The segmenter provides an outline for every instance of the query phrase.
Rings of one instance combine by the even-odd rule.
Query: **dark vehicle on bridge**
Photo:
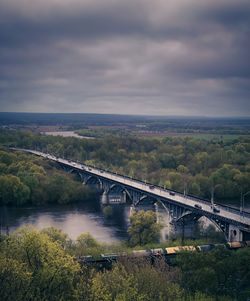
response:
[[[220,208],[219,210],[218,208],[214,206],[213,208],[213,212],[218,213],[220,212]]]
[[[194,207],[198,209],[202,209],[202,206],[198,204],[195,204]]]
[[[197,197],[186,194],[170,189],[166,189],[162,190],[163,187],[157,186],[151,183],[141,184],[144,182],[134,179],[135,180],[123,181],[128,178],[127,176],[113,177],[114,173],[107,171],[99,175],[100,169],[90,165],[86,166],[86,173],[82,170],[80,174],[85,183],[91,184],[89,180],[90,173],[98,181],[101,187],[104,187],[110,190],[113,184],[120,186],[123,190],[124,184],[126,187],[126,193],[128,194],[133,205],[136,206],[144,199],[144,196],[149,197],[154,194],[164,202],[164,206],[169,205],[170,212],[175,210],[176,214],[171,216],[170,223],[174,224],[183,214],[190,210],[195,212],[193,213],[202,213],[200,209],[194,207],[195,204],[201,204],[205,214],[209,214],[208,218],[213,219],[216,224],[221,225],[222,229],[225,234],[227,240],[231,240],[229,228],[230,225],[234,226],[236,230],[232,233],[236,237],[237,231],[242,231],[242,238],[246,239],[250,239],[250,214],[247,212],[242,213],[239,209],[230,207],[226,205],[220,205],[214,206],[213,202],[207,200],[203,200]],[[73,166],[73,171],[79,172],[79,165],[74,165],[63,159],[59,159],[55,160],[55,156],[51,156],[51,160],[57,161],[62,168],[71,173]],[[16,150],[22,151],[40,156],[44,156],[45,154],[34,150],[13,148]],[[156,190],[149,190],[150,185],[154,186]],[[220,210],[222,210],[224,214],[219,214]],[[241,219],[242,215],[244,215],[244,219]],[[137,187],[140,182],[141,186]],[[164,194],[160,195],[163,190]]]
[[[151,189],[154,189],[156,187],[153,185],[149,185],[150,190]]]

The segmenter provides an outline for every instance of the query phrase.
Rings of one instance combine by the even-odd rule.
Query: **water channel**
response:
[[[83,136],[78,134],[73,131],[51,131],[49,132],[42,132],[42,134],[53,136],[71,137],[79,138],[80,139],[96,139],[93,137],[87,136]]]
[[[42,207],[28,206],[30,207],[0,207],[0,230],[2,233],[11,232],[20,226],[31,225],[38,229],[41,229],[52,226],[61,230],[67,234],[72,239],[76,239],[82,232],[88,232],[99,241],[110,243],[127,239],[128,235],[127,232],[129,221],[130,205],[120,204],[116,204],[112,205],[112,214],[109,218],[105,217],[101,203],[99,198],[83,204],[59,205],[50,205]],[[162,240],[169,236],[170,232],[169,217],[165,210],[157,208],[158,218],[164,226],[162,230]],[[247,211],[249,211],[250,206],[247,204]],[[140,209],[149,209],[142,206]]]
[[[113,213],[110,218],[106,218],[102,211],[99,200],[93,200],[93,202],[89,202],[85,204],[63,205],[51,205],[43,207],[23,207],[19,208],[11,207],[0,207],[0,229],[2,233],[10,232],[10,233],[20,226],[31,225],[38,229],[41,229],[52,226],[57,228],[68,234],[71,239],[76,239],[82,232],[88,232],[99,241],[109,243],[123,240],[127,238],[127,233],[129,210],[130,207],[126,205],[113,205]]]

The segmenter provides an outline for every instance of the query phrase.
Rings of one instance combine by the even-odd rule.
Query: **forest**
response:
[[[14,300],[61,301],[79,300],[88,301],[149,301],[153,300],[166,301],[170,300],[189,301],[245,301],[250,295],[249,277],[250,273],[250,248],[232,251],[218,247],[207,253],[192,253],[185,252],[179,255],[171,266],[160,260],[153,264],[146,259],[120,260],[110,269],[100,271],[81,264],[76,258],[83,255],[131,251],[131,248],[150,248],[149,243],[157,243],[160,229],[155,223],[155,216],[149,212],[145,213],[140,212],[138,216],[132,215],[128,243],[118,245],[109,245],[97,242],[89,233],[82,233],[76,240],[72,240],[60,230],[53,228],[37,230],[29,226],[20,228],[8,235],[0,235],[0,295],[3,300],[10,301]],[[59,156],[93,165],[179,191],[200,196],[209,199],[213,190],[217,201],[224,203],[235,201],[239,203],[241,195],[250,190],[250,139],[246,136],[233,139],[206,140],[189,137],[166,137],[161,139],[147,138],[139,138],[132,135],[105,135],[97,139],[83,139],[46,136],[28,131],[4,129],[0,129],[0,204],[18,206],[25,205],[64,204],[91,199],[96,192],[84,186],[71,175],[57,168],[55,163],[30,155],[10,150],[9,147],[20,147],[40,150]]]
[[[84,186],[79,181],[75,181],[73,176],[60,170],[52,163],[30,155],[0,150],[0,205],[7,205],[18,206],[30,204],[38,206],[46,204],[65,204],[80,201],[87,201],[95,196],[96,192],[90,189],[90,187]]]
[[[62,231],[54,228],[47,228],[39,231],[31,227],[21,227],[8,236],[0,235],[0,292],[1,300],[10,301],[36,300],[67,301],[149,301],[155,300],[164,301],[231,301],[235,300],[246,301],[250,294],[249,274],[250,270],[250,248],[234,251],[230,251],[219,247],[208,253],[195,253],[184,252],[179,255],[174,264],[169,265],[160,259],[153,264],[146,259],[136,258],[130,260],[123,258],[110,269],[100,270],[82,265],[77,261],[78,255],[98,252],[102,249],[108,250],[109,246],[100,244],[88,234],[82,234],[74,241],[70,240]]]
[[[233,203],[239,206],[241,195],[250,190],[250,139],[247,135],[233,139],[213,139],[207,140],[190,137],[167,137],[160,139],[145,139],[136,137],[129,134],[117,136],[106,135],[102,138],[88,140],[68,137],[54,137],[37,134],[32,132],[0,129],[0,144],[4,147],[12,146],[36,149],[59,156],[96,166],[171,189],[208,199],[210,199],[213,192],[216,200],[221,203]],[[6,168],[7,163],[1,162],[1,174]]]

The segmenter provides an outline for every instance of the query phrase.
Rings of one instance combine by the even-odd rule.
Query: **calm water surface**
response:
[[[129,205],[113,205],[113,216],[109,219],[105,218],[99,200],[97,199],[85,204],[47,206],[45,207],[24,207],[20,208],[8,207],[0,207],[0,230],[5,234],[7,230],[11,232],[15,230],[18,227],[30,224],[39,229],[41,229],[52,226],[60,229],[64,232],[68,234],[70,238],[75,239],[83,232],[90,232],[98,241],[110,243],[123,240],[127,238],[127,234],[129,210]],[[163,233],[170,231],[166,214],[164,214],[163,219],[166,224]],[[250,207],[248,202],[246,202],[246,210],[250,212]],[[237,207],[234,203],[233,206]]]
[[[94,137],[84,136],[79,135],[73,131],[52,131],[50,132],[43,132],[43,134],[48,135],[55,136],[70,137],[74,137],[82,139],[95,139]]]
[[[113,215],[110,219],[106,219],[103,214],[101,207],[97,202],[93,202],[93,204],[75,205],[67,205],[69,206],[62,205],[42,207],[32,207],[16,208],[0,207],[0,224],[2,232],[6,232],[7,227],[11,233],[13,231],[18,227],[30,224],[39,229],[40,229],[52,226],[60,229],[64,232],[68,234],[70,238],[75,239],[83,232],[90,232],[98,241],[105,242],[113,242],[126,239],[127,235],[127,225],[129,208],[128,206],[116,205],[113,208]]]

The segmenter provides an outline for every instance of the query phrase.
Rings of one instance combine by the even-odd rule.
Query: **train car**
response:
[[[151,254],[152,253],[148,250],[133,250],[131,254],[133,257],[149,257]]]
[[[106,259],[108,261],[114,261],[112,262],[117,261],[118,255],[119,254],[112,253],[110,254],[101,254],[101,258],[104,259]]]
[[[94,258],[92,257],[94,256],[88,255],[84,256],[81,256],[77,257],[77,260],[79,263],[86,264],[93,262]]]
[[[226,249],[226,245],[221,243],[219,244],[214,244],[214,247],[217,248],[221,248]]]
[[[134,250],[129,254],[125,252],[119,253],[102,254],[97,258],[90,255],[84,256],[78,256],[77,261],[81,264],[83,264],[91,268],[94,268],[99,271],[107,269],[111,269],[114,263],[116,263],[119,259],[126,258],[130,260],[142,258],[148,260],[152,265],[159,260],[163,258],[169,264],[175,266],[175,261],[176,255],[182,252],[196,252],[194,251],[203,252],[208,252],[216,248],[220,248],[232,250],[235,250],[246,247],[250,247],[250,241],[244,241],[242,242],[229,242],[226,244],[207,244],[196,246],[182,246],[168,247],[164,249],[158,248],[147,250],[146,249],[140,250]]]
[[[226,244],[229,249],[237,249],[241,248],[245,246],[244,242],[229,242]]]
[[[246,247],[250,247],[250,241],[245,241]]]
[[[94,268],[99,271],[101,271],[107,269],[111,269],[112,267],[112,261],[109,260],[105,258],[94,258],[93,256],[89,255],[85,256],[79,256],[77,259],[78,262],[82,265],[84,265],[89,268]]]
[[[208,252],[214,249],[215,247],[215,245],[211,244],[207,244],[203,245],[199,245],[196,247],[198,251],[203,252]]]
[[[150,249],[151,255],[152,256],[160,257],[164,255],[164,250],[161,248],[158,248],[154,249]]]
[[[169,247],[165,249],[165,251],[167,255],[175,255],[181,252],[187,251],[192,252],[196,251],[196,248],[193,246],[178,246],[174,247]]]

